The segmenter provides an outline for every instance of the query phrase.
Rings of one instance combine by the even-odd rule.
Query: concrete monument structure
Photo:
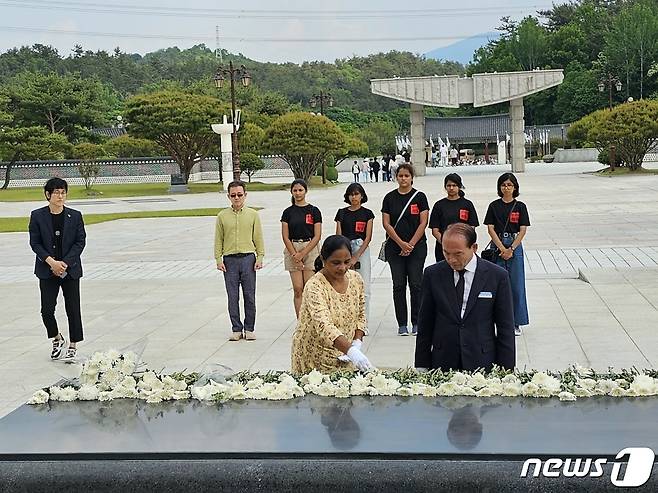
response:
[[[523,98],[527,96],[558,85],[564,80],[562,68],[553,70],[537,70],[521,72],[475,74],[471,77],[462,77],[455,75],[381,79],[371,80],[371,93],[410,103],[410,108],[412,155],[411,160],[418,175],[425,175],[424,106],[456,108],[463,104],[472,104],[475,108],[509,101],[512,126],[511,139],[511,152],[512,172],[524,172],[524,119]]]

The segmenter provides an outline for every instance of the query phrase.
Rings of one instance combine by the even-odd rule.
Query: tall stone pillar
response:
[[[410,108],[411,138],[412,149],[411,156],[411,161],[413,165],[416,176],[423,176],[426,174],[425,153],[425,120],[424,116],[423,105],[411,103]]]
[[[510,101],[511,135],[511,164],[513,172],[525,172],[525,152],[524,121],[524,113],[523,98],[517,98]]]

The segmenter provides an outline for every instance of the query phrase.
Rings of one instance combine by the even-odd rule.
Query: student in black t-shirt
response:
[[[488,229],[489,236],[500,252],[496,262],[507,270],[510,277],[514,306],[515,332],[517,336],[522,334],[520,326],[527,325],[529,321],[526,294],[523,250],[522,241],[530,224],[528,212],[525,204],[515,199],[519,194],[519,182],[513,173],[504,173],[497,180],[497,192],[500,198],[490,203],[484,221]]]
[[[76,356],[77,344],[83,340],[83,329],[80,306],[80,279],[83,273],[80,257],[86,245],[86,234],[82,216],[79,211],[65,207],[68,188],[67,182],[60,178],[50,178],[44,186],[44,195],[48,202],[47,206],[32,211],[29,223],[29,240],[31,249],[36,255],[34,272],[39,280],[42,319],[47,331],[48,336],[52,341],[51,359],[60,359],[66,343],[64,336],[60,333],[55,315],[57,300],[60,289],[63,293],[68,324],[70,343],[63,358],[72,359]]]
[[[430,214],[429,225],[433,235],[436,239],[435,252],[436,263],[444,260],[441,242],[441,238],[443,233],[450,224],[461,222],[476,227],[479,225],[477,214],[472,202],[464,197],[462,178],[457,173],[450,173],[444,179],[444,187],[448,196],[440,200],[435,203]]]
[[[352,255],[351,265],[362,277],[364,282],[366,319],[369,320],[369,307],[371,272],[371,265],[369,245],[371,241],[374,215],[371,210],[362,206],[369,199],[363,187],[357,183],[353,183],[348,186],[344,195],[344,200],[349,206],[338,210],[335,217],[336,227],[336,234],[342,235],[350,239]]]
[[[408,282],[411,298],[411,311],[412,335],[416,335],[420,302],[421,287],[424,263],[427,253],[425,230],[428,222],[429,210],[428,202],[424,193],[412,188],[414,172],[412,164],[400,164],[396,176],[398,188],[388,193],[384,198],[381,209],[383,225],[389,238],[386,247],[386,258],[390,267],[393,284],[393,299],[398,328],[398,335],[404,336],[409,335],[406,290]]]
[[[298,318],[301,304],[304,285],[315,273],[315,260],[320,254],[318,245],[321,237],[322,225],[321,211],[316,207],[306,202],[306,195],[308,187],[305,181],[301,179],[295,179],[290,186],[292,205],[284,210],[281,217],[282,231],[282,238],[285,246],[284,255],[284,268],[289,271],[293,287],[295,312]]]

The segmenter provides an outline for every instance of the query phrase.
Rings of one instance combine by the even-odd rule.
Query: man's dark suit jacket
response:
[[[478,368],[491,369],[493,364],[512,370],[515,365],[515,340],[512,295],[508,273],[502,268],[478,257],[476,269],[463,319],[460,317],[461,305],[456,293],[453,270],[445,260],[428,267],[424,270],[415,357],[415,367],[433,369],[473,370]]]
[[[32,211],[29,224],[30,246],[36,255],[34,274],[40,279],[47,279],[53,276],[50,266],[44,261],[48,256],[55,257],[55,239],[51,214],[48,206]],[[62,259],[68,266],[67,275],[74,279],[79,279],[83,274],[80,256],[86,244],[86,235],[82,215],[79,211],[64,207],[63,212],[64,216],[62,236]]]

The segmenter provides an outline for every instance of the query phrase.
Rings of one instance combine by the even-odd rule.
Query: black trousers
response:
[[[393,286],[393,300],[396,318],[399,327],[408,325],[408,315],[406,293],[407,284],[409,285],[411,304],[411,321],[412,325],[417,325],[420,306],[422,280],[424,264],[427,254],[427,245],[425,241],[416,245],[410,256],[401,256],[398,254],[387,255],[387,260],[391,271]]]
[[[79,279],[73,279],[68,276],[64,279],[54,276],[47,279],[40,279],[39,281],[41,300],[41,314],[43,322],[47,330],[48,338],[54,338],[59,332],[58,325],[55,316],[55,311],[60,287],[63,293],[68,321],[70,342],[76,343],[83,340],[83,331],[80,307],[80,298]]]
[[[436,241],[435,248],[435,259],[437,263],[443,260],[445,260],[442,249],[442,244],[438,241]]]

